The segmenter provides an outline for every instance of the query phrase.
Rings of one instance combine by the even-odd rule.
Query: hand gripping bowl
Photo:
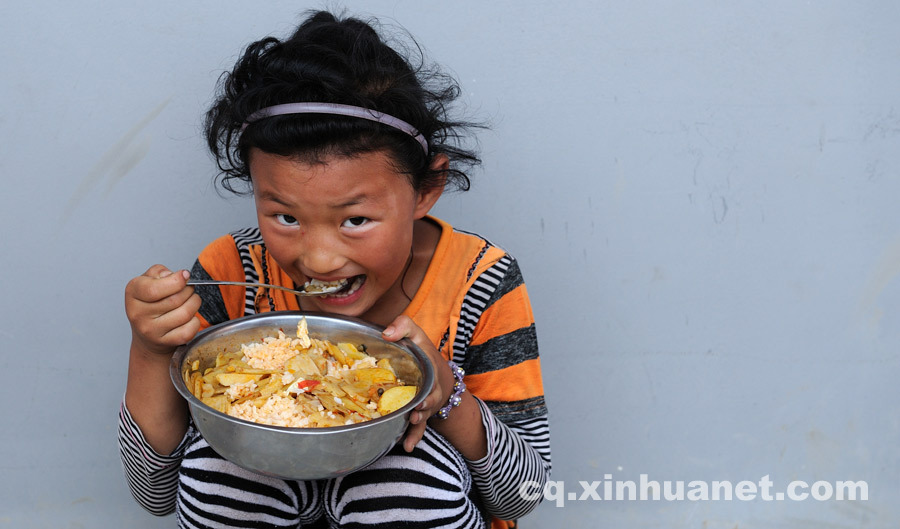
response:
[[[332,478],[344,475],[366,466],[382,456],[402,438],[407,427],[410,413],[429,393],[434,381],[433,366],[424,352],[408,339],[393,343],[384,341],[379,327],[355,318],[296,311],[284,311],[258,314],[229,321],[202,331],[193,340],[177,349],[170,364],[170,376],[177,390],[188,403],[194,424],[212,448],[223,457],[244,468],[264,475],[293,480],[308,480]],[[239,350],[242,343],[255,342],[269,336],[277,336],[279,328],[290,336],[304,316],[307,321],[310,337],[365,345],[367,353],[377,358],[388,357],[397,373],[406,383],[419,386],[414,399],[398,410],[382,417],[352,425],[322,428],[292,428],[260,424],[239,419],[220,412],[203,403],[188,390],[184,377],[184,370],[199,358],[201,366],[214,364],[217,352]]]

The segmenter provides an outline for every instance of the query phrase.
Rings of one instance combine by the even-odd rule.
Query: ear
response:
[[[436,185],[423,189],[418,192],[416,207],[414,213],[414,218],[418,219],[424,217],[430,210],[438,200],[442,194],[446,180],[446,176],[449,165],[449,158],[444,154],[440,153],[435,155],[430,165],[430,170],[435,171],[440,173],[440,180]]]

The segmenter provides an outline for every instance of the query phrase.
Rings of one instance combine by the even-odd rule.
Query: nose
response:
[[[311,276],[325,278],[335,274],[346,264],[346,260],[341,251],[339,242],[329,235],[321,233],[309,232],[302,238],[300,253],[300,263],[304,271]]]

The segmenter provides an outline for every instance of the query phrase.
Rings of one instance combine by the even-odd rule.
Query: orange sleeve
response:
[[[472,338],[471,345],[479,345],[494,337],[503,335],[533,324],[534,320],[533,313],[524,283],[505,295],[484,311],[482,318],[483,325],[480,324]]]
[[[520,282],[493,302],[483,313],[474,331],[470,345],[471,358],[467,362],[474,370],[466,376],[466,384],[473,394],[486,401],[513,402],[544,396],[540,362],[537,350],[538,346],[534,332],[534,316],[524,282]]]
[[[465,376],[465,381],[468,390],[481,399],[487,401],[510,402],[544,396],[541,373],[540,362],[537,357],[502,369],[485,373]]]

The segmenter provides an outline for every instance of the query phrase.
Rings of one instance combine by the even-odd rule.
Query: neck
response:
[[[427,220],[421,219],[414,224],[413,239],[409,257],[404,271],[398,279],[396,284],[364,318],[379,325],[388,325],[407,308],[416,294],[424,279],[441,235],[440,228],[435,224]]]

